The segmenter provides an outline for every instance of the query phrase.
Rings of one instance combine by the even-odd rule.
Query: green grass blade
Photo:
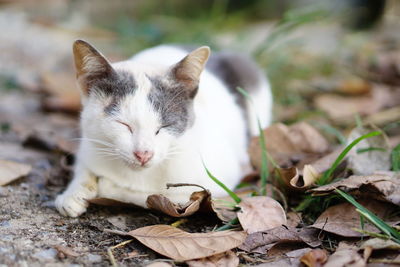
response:
[[[268,155],[266,148],[266,144],[265,139],[260,121],[258,115],[256,115],[257,122],[259,133],[259,143],[261,150],[262,157],[261,166],[260,177],[261,175],[261,186],[260,195],[266,196],[266,187],[269,174],[268,161],[268,159],[271,159]],[[240,87],[235,88],[254,106],[254,103],[251,97],[248,93],[247,91]],[[275,165],[277,164],[272,160],[271,162]]]
[[[344,149],[334,162],[329,170],[325,172],[321,178],[317,181],[317,184],[322,185],[324,185],[329,182],[333,173],[351,149],[361,141],[365,139],[373,137],[381,134],[383,133],[379,131],[375,131],[370,133],[363,135],[356,139]]]
[[[360,204],[350,195],[338,189],[334,190],[339,194],[354,206],[355,206],[357,211],[368,220],[384,233],[389,236],[395,241],[399,243],[400,243],[400,233],[385,222],[373,213]]]
[[[367,148],[361,148],[356,150],[356,153],[359,154],[371,151],[381,151],[383,152],[388,151],[384,148],[378,147],[369,147]]]
[[[239,224],[239,221],[237,217],[233,219],[226,224],[214,230],[217,231],[223,231],[231,229],[232,227]]]
[[[392,168],[392,170],[397,172],[400,171],[400,144],[393,149],[393,150],[391,154]]]
[[[205,165],[203,161],[203,165],[205,169],[208,176],[217,184],[223,189],[227,192],[227,193],[236,203],[240,203],[241,201],[241,199],[231,190],[223,183],[212,174]]]

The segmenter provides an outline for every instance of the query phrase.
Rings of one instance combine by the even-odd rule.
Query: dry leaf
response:
[[[349,152],[347,157],[348,163],[348,167],[352,170],[354,174],[359,175],[368,175],[373,173],[377,171],[389,171],[391,167],[390,154],[390,148],[387,137],[383,132],[383,134],[362,140]],[[349,144],[361,136],[367,134],[371,132],[381,130],[375,127],[364,127],[362,128],[356,128],[352,130],[348,138],[348,144]],[[372,149],[368,151],[361,152],[361,150]],[[383,149],[385,151],[380,151]]]
[[[355,267],[365,267],[366,263],[362,257],[357,253],[357,250],[352,249],[348,248],[346,249],[342,249],[338,248],[337,251],[330,256],[324,267],[350,267],[348,266]]]
[[[204,233],[189,233],[172,226],[166,225],[154,225],[136,229],[127,233],[129,235],[135,238],[146,246],[163,255],[178,261],[185,261],[207,257],[227,251],[238,246],[243,243],[247,235],[245,232],[231,231],[212,232]]]
[[[239,259],[233,251],[228,251],[226,252],[214,255],[210,257],[195,260],[191,260],[186,262],[187,263],[189,267],[235,267],[239,265]]]
[[[317,96],[314,99],[314,104],[320,109],[326,112],[331,119],[341,122],[345,122],[348,120],[353,120],[354,114],[367,115],[373,114],[386,107],[389,103],[393,102],[392,97],[392,93],[390,89],[385,87],[379,86],[374,86],[372,89],[370,94],[359,96],[351,96],[353,97],[339,95],[330,93]]]
[[[312,247],[316,247],[320,245],[321,241],[317,238],[319,230],[314,229],[310,228],[295,228],[284,226],[280,226],[266,231],[249,234],[244,243],[239,248],[248,252],[255,252],[265,254],[269,250],[276,245],[286,243],[304,243]]]
[[[193,214],[199,210],[201,202],[205,198],[200,198],[193,201],[189,201],[186,205],[181,205],[174,203],[162,194],[154,194],[149,196],[148,197],[146,203],[147,207],[151,209],[156,210],[168,215],[175,217],[184,217],[189,216]],[[200,191],[204,193],[204,197],[207,197],[208,193],[205,191]]]
[[[302,263],[309,267],[322,267],[325,262],[327,261],[328,257],[327,251],[322,249],[315,249],[308,252],[301,257],[300,260]]]
[[[286,225],[290,227],[296,228],[301,222],[302,221],[301,214],[302,213],[293,212],[295,211],[291,211],[287,213],[287,221]]]
[[[388,201],[396,205],[400,205],[400,175],[395,173],[390,172],[386,172],[381,174],[376,174],[365,176],[358,176],[354,175],[340,181],[316,188],[310,190],[315,196],[328,194],[337,188],[346,191],[351,191],[356,189],[364,196],[370,196],[378,200],[383,200]]]
[[[77,114],[81,108],[80,94],[78,89],[76,85],[75,76],[70,72],[64,71],[66,72],[58,72],[44,73],[41,75],[41,79],[46,92],[51,95],[43,99],[42,105],[45,110],[50,111],[59,111]]]
[[[172,265],[166,262],[162,262],[158,261],[159,262],[154,262],[148,265],[145,266],[147,267],[172,267]]]
[[[289,126],[280,123],[274,124],[263,131],[266,142],[266,149],[273,159],[281,166],[292,166],[293,161],[297,162],[301,160],[305,160],[305,163],[309,163],[311,159],[315,159],[315,154],[319,154],[326,153],[329,148],[329,144],[323,136],[313,127],[306,123],[302,122]],[[249,152],[252,164],[259,170],[261,169],[261,150],[258,137],[252,139],[249,150]]]
[[[263,196],[259,196],[255,197],[251,197],[245,198],[237,205],[242,209],[237,212],[237,216],[244,230],[250,234],[255,232],[264,231],[286,224],[286,216],[285,212],[280,203],[273,199],[269,197]]]
[[[236,218],[237,217],[236,212],[236,208],[233,207],[237,204],[229,197],[225,197],[227,198],[212,199],[212,208],[215,213],[220,220],[224,222],[228,222]]]
[[[320,176],[324,172],[330,168],[337,157],[343,149],[339,148],[315,161],[308,164],[304,165],[303,169],[298,170],[298,167],[279,168],[278,171],[280,175],[286,186],[290,189],[298,191],[304,191],[311,187]],[[342,163],[338,168],[338,171],[341,170]]]
[[[379,238],[374,238],[364,241],[360,247],[362,249],[364,249],[368,247],[372,248],[374,250],[388,249],[393,250],[400,250],[400,244],[397,243],[391,240],[386,240]]]
[[[306,166],[305,164],[303,171],[303,175],[301,176],[297,173],[290,181],[290,185],[294,188],[302,189],[306,189],[312,185],[321,177],[321,173],[318,173],[312,165],[307,164]]]
[[[19,178],[25,176],[29,174],[32,168],[30,165],[7,160],[4,160],[0,159],[0,186],[6,185]]]
[[[352,229],[361,229],[360,214],[357,212],[355,207],[349,203],[343,203],[330,207],[322,213],[312,226],[313,227],[328,232],[336,234],[341,236],[348,237],[360,237],[364,235]],[[390,214],[393,210],[393,208],[382,202],[367,200],[369,201],[359,200],[360,203],[368,209],[373,212],[380,217],[383,218]],[[364,224],[364,230],[368,231],[373,232],[377,231],[375,227],[371,224]]]

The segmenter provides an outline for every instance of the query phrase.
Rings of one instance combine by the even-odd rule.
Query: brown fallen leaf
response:
[[[263,196],[258,196],[252,197],[245,198],[237,205],[242,209],[236,213],[239,221],[245,231],[250,234],[255,232],[264,231],[286,224],[286,216],[285,212],[280,203],[273,199],[269,197]]]
[[[316,107],[326,112],[330,118],[340,123],[347,122],[353,119],[354,114],[367,115],[373,114],[388,106],[388,104],[395,105],[390,88],[375,85],[369,94],[360,96],[343,96],[331,93],[318,95],[314,99],[314,103]]]
[[[271,260],[269,257],[268,261],[259,265],[255,265],[255,266],[264,267],[286,267],[301,266],[300,257],[312,249],[308,248],[303,248],[301,249],[296,249],[275,257],[274,256]]]
[[[154,194],[147,197],[146,203],[147,207],[151,209],[156,210],[171,216],[176,217],[185,217],[189,216],[193,214],[201,209],[204,211],[211,211],[211,193],[203,188],[205,190],[194,192],[192,193],[188,202],[183,205],[173,202],[162,194]],[[187,184],[167,184],[167,188],[171,187],[190,186],[197,186],[199,185]]]
[[[0,159],[0,186],[6,185],[19,178],[25,176],[29,174],[32,168],[31,165],[19,163],[17,162],[8,160]]]
[[[41,74],[42,87],[44,88],[46,93],[51,96],[45,97],[42,102],[42,107],[47,111],[58,111],[77,114],[81,108],[80,94],[78,89],[76,85],[75,77],[72,70],[66,71],[50,72]]]
[[[336,91],[344,94],[353,95],[360,95],[368,93],[371,91],[371,84],[367,81],[358,77],[353,76],[339,82],[336,87]]]
[[[360,214],[357,212],[355,207],[349,203],[342,203],[328,208],[322,213],[311,227],[317,228],[327,232],[333,233],[341,236],[348,237],[359,237],[363,236],[363,234],[352,229],[361,229]],[[388,205],[384,203],[376,201],[366,200],[358,200],[361,204],[381,218],[384,218],[388,215],[393,211],[393,207],[388,207]],[[376,232],[378,230],[371,224],[364,224],[364,231]],[[396,223],[396,221],[392,223]]]
[[[304,191],[311,187],[321,176],[321,174],[330,168],[337,157],[341,153],[342,149],[338,148],[332,152],[310,163],[303,166],[303,169],[298,169],[300,168],[294,166],[286,168],[278,168],[277,170],[279,173],[280,177],[284,182],[287,187],[291,190],[298,191]],[[343,164],[338,167],[338,171],[340,171]]]
[[[393,250],[400,250],[400,244],[397,243],[391,240],[386,240],[379,238],[373,238],[363,242],[360,247],[362,249],[364,249],[368,247],[372,248],[374,250],[388,249]]]
[[[302,222],[302,218],[301,213],[296,212],[292,211],[291,211],[287,213],[287,221],[286,225],[290,227],[296,228]]]
[[[294,228],[285,226],[281,226],[265,231],[249,234],[244,242],[239,248],[245,251],[250,252],[255,252],[265,254],[269,250],[276,245],[284,243],[304,243],[312,247],[316,247],[320,245],[321,241],[317,238],[319,230],[314,229],[310,228]]]
[[[229,197],[224,198],[212,199],[212,208],[215,213],[220,220],[224,222],[228,222],[236,218],[237,217],[236,212],[237,208],[235,207],[236,203]]]
[[[172,267],[172,265],[166,262],[157,261],[159,262],[154,262],[150,264],[146,265],[146,267]]]
[[[146,246],[163,255],[178,261],[185,261],[207,257],[218,254],[239,246],[245,239],[247,235],[245,232],[233,231],[210,232],[206,233],[189,233],[172,226],[166,225],[153,225],[136,229],[127,233],[129,235],[135,238]]]
[[[358,249],[350,246],[344,245],[341,244],[344,242],[340,242],[338,247],[336,251],[329,257],[327,262],[325,263],[324,267],[350,267],[348,266],[355,267],[365,267],[366,263],[363,258],[359,255],[357,251]]]
[[[263,133],[266,141],[266,148],[271,157],[274,159],[279,166],[292,166],[294,162],[298,162],[302,160],[307,163],[316,158],[315,155],[319,155],[325,153],[329,150],[329,144],[325,138],[313,127],[306,123],[302,122],[289,126],[279,123],[274,124],[265,129]],[[259,136],[251,140],[249,151],[252,164],[257,170],[261,170],[261,149],[259,143]]]
[[[310,192],[312,192],[314,196],[323,195],[330,193],[336,189],[340,189],[346,191],[351,191],[354,193],[356,189],[359,192],[364,196],[369,196],[374,198],[374,199],[387,201],[392,203],[396,205],[400,205],[400,175],[393,172],[384,172],[366,176],[361,176],[353,175],[346,179],[341,180],[327,185],[316,188],[311,189]]]
[[[377,171],[389,171],[391,167],[390,155],[390,147],[387,136],[383,133],[380,135],[362,140],[348,153],[347,159],[348,163],[348,167],[352,170],[354,174],[359,175],[369,175]],[[382,131],[374,126],[365,126],[362,128],[356,128],[352,130],[348,138],[348,144],[349,144],[361,136],[369,133],[375,131]]]
[[[235,267],[239,265],[239,259],[234,252],[230,250],[226,252],[218,254],[205,258],[195,260],[191,260],[186,262],[187,263],[189,267]]]
[[[326,250],[320,249],[314,249],[304,254],[300,259],[300,261],[304,264],[309,267],[322,267],[324,263],[328,260],[328,254]]]

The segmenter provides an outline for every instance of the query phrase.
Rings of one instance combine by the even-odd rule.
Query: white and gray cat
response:
[[[250,170],[247,148],[249,137],[257,134],[257,115],[263,127],[267,126],[271,118],[272,98],[268,82],[258,67],[246,57],[232,53],[215,53],[210,57],[210,48],[201,47],[189,53],[186,48],[177,46],[159,46],[145,50],[128,60],[111,64],[106,58],[87,42],[78,39],[73,46],[73,50],[78,83],[82,93],[83,110],[81,114],[82,137],[76,159],[74,177],[65,192],[57,197],[55,204],[61,214],[75,217],[85,212],[88,206],[88,200],[97,197],[105,197],[146,207],[146,198],[152,194],[163,194],[173,201],[182,203],[188,201],[190,194],[199,189],[195,187],[183,187],[166,189],[166,183],[189,183],[202,185],[210,190],[214,196],[223,195],[224,191],[207,176],[203,164],[228,187],[233,188],[244,174]],[[236,89],[237,85],[243,88],[251,95],[254,103],[249,105]]]

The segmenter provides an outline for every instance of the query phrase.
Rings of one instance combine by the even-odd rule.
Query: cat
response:
[[[190,52],[183,46],[162,45],[144,50],[128,60],[111,64],[104,56],[88,43],[82,40],[78,40],[72,45],[78,85],[81,91],[83,109],[81,113],[81,126],[82,136],[76,158],[73,180],[65,191],[56,198],[55,205],[59,212],[66,216],[77,217],[86,211],[90,199],[97,197],[104,197],[145,207],[147,197],[152,194],[162,194],[178,204],[187,202],[191,193],[200,189],[196,187],[183,187],[166,189],[166,183],[184,183],[199,184],[210,190],[213,196],[224,195],[224,191],[207,176],[205,166],[229,188],[233,188],[251,168],[247,151],[249,138],[258,134],[257,115],[262,127],[268,126],[271,119],[272,98],[269,83],[255,63],[245,56],[227,52],[214,53],[210,58],[210,47],[204,46]],[[235,89],[239,86],[246,90],[253,100],[251,104]]]

